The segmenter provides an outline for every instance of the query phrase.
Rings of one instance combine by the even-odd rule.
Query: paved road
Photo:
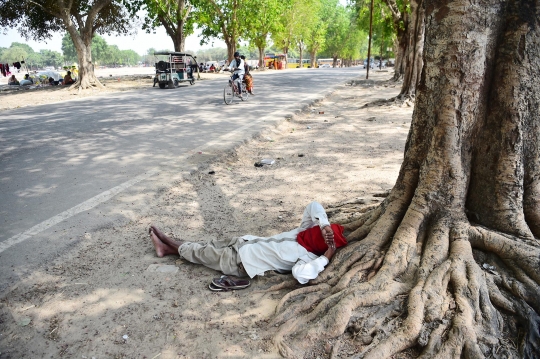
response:
[[[96,214],[75,221],[78,215],[105,205],[116,195],[172,166],[180,168],[188,155],[198,150],[229,146],[239,139],[248,137],[273,121],[282,118],[286,111],[290,112],[334,86],[365,72],[357,68],[347,69],[316,69],[255,74],[255,90],[257,95],[246,102],[237,101],[229,106],[224,104],[222,94],[226,79],[206,81],[172,90],[155,88],[112,94],[51,105],[38,106],[1,112],[0,124],[0,274],[0,289],[41,261],[55,257],[68,243],[55,240],[55,230],[78,227],[80,223],[91,223],[96,227],[110,219],[99,218]]]

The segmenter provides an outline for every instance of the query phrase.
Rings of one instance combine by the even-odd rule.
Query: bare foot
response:
[[[149,233],[151,233],[153,232],[162,242],[167,241],[176,241],[166,235],[156,227],[153,225],[151,225],[149,229]]]
[[[153,231],[154,230],[150,229],[150,235],[158,257],[163,257],[167,255],[176,254],[178,254],[178,248],[175,248],[168,245],[162,242]]]

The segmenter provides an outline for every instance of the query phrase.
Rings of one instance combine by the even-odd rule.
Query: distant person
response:
[[[25,75],[24,79],[20,81],[20,85],[22,86],[27,85],[32,85],[34,83],[32,78],[30,78],[29,74],[25,74]]]
[[[210,67],[209,71],[213,73],[213,71],[214,73],[216,69],[215,68],[215,67],[213,63]]]
[[[13,75],[9,78],[8,83],[8,85],[19,85],[19,81],[16,79],[15,75]]]
[[[245,56],[243,55],[239,57],[244,61],[244,68],[245,72],[244,77],[244,81],[246,84],[246,90],[252,95],[254,95],[253,90],[253,78],[251,74],[250,75],[249,63],[248,65],[245,61]]]
[[[64,77],[63,85],[69,85],[75,83],[75,82],[71,76],[71,71],[67,71],[67,73]]]
[[[57,86],[59,84],[57,80],[56,82],[53,77],[49,77],[48,82],[49,80],[49,85],[53,86]]]

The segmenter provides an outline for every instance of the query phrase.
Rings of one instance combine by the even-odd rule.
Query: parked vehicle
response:
[[[189,82],[192,86],[195,82],[195,73],[198,73],[198,67],[196,58],[190,54],[177,52],[155,52],[153,56],[156,56],[155,68],[154,87],[157,83],[161,89],[167,88],[175,88],[182,82]],[[157,61],[159,56],[163,59],[158,61]]]

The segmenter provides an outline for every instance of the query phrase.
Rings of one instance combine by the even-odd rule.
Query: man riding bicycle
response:
[[[232,60],[229,66],[229,69],[235,74],[231,77],[233,81],[239,80],[237,82],[237,88],[238,94],[240,94],[242,86],[241,87],[242,82],[245,72],[244,66],[244,62],[240,57],[240,56],[239,52],[235,52],[234,55],[234,60]]]

